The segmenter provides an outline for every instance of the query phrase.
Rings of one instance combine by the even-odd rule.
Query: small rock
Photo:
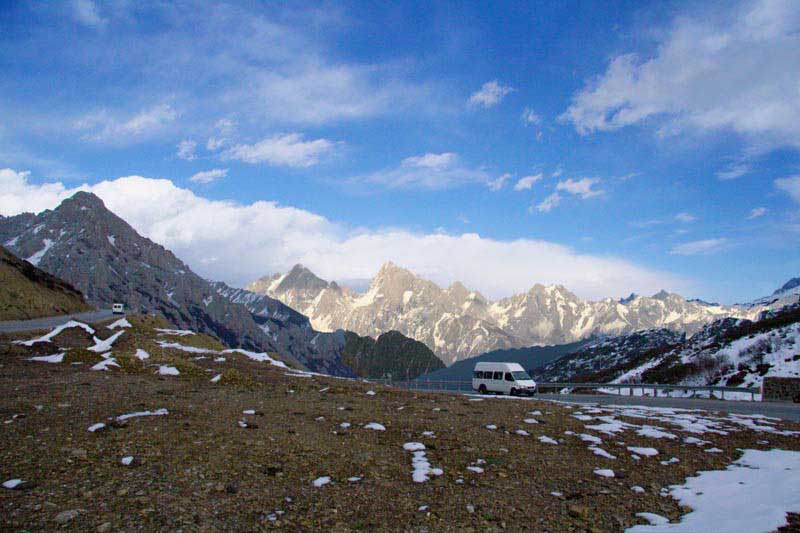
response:
[[[110,531],[112,527],[112,526],[111,522],[106,522],[100,525],[94,530],[98,533],[105,533]]]
[[[120,497],[126,496],[128,493],[128,489],[126,488],[121,488],[123,489],[119,489],[116,493],[117,496]]]
[[[236,493],[238,489],[236,484],[234,483],[230,483],[225,489],[228,494],[234,494]]]
[[[475,513],[475,509],[473,505],[472,504],[468,504],[466,507],[468,512],[471,514],[473,514]]]
[[[590,511],[588,507],[579,505],[572,504],[568,506],[568,510],[569,514],[575,517],[583,519],[588,519],[590,515]]]
[[[214,488],[217,492],[221,492],[225,490],[225,485],[221,483],[217,483]]]
[[[80,513],[80,509],[73,509],[71,510],[66,510],[61,512],[57,514],[54,520],[58,523],[65,524],[71,521],[77,517]]]

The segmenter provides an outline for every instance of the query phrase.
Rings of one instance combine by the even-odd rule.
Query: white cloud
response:
[[[326,279],[365,279],[374,275],[384,261],[391,260],[445,285],[457,279],[491,297],[502,296],[529,289],[534,283],[562,283],[581,296],[595,298],[624,295],[631,292],[650,293],[663,287],[682,292],[688,288],[687,281],[667,273],[651,270],[616,257],[585,255],[565,246],[540,240],[524,239],[501,241],[474,234],[416,233],[401,229],[382,229],[351,231],[314,213],[265,201],[248,204],[206,199],[167,180],[130,176],[69,189],[58,183],[39,185],[28,183],[27,174],[0,169],[0,214],[7,215],[56,207],[60,201],[80,190],[89,190],[102,198],[106,206],[131,224],[137,231],[172,250],[202,276],[226,281],[240,286],[267,273],[284,271],[299,261]]]
[[[541,121],[540,117],[534,112],[534,110],[526,106],[521,116],[522,121],[527,125],[538,125]]]
[[[514,187],[514,191],[531,190],[534,183],[540,181],[543,177],[543,173],[538,173],[540,174],[526,176],[519,179]]]
[[[514,88],[500,85],[496,79],[483,84],[482,88],[469,96],[468,104],[475,106],[479,105],[485,108],[489,108],[494,106],[501,102],[506,95],[515,90]]]
[[[220,118],[215,124],[215,128],[222,136],[231,135],[235,131],[236,125],[234,121],[228,118]]]
[[[328,154],[333,150],[337,143],[324,139],[319,139],[304,141],[301,133],[289,133],[287,134],[277,134],[251,145],[241,144],[231,147],[223,153],[222,158],[237,160],[252,164],[265,163],[275,166],[280,165],[295,167],[309,167],[319,163],[320,158]]]
[[[158,132],[174,121],[179,115],[172,107],[166,104],[160,104],[140,112],[125,121],[112,116],[106,110],[92,113],[75,122],[75,128],[88,132],[84,135],[85,139],[99,142],[126,143],[139,140]]]
[[[751,210],[750,213],[747,218],[749,219],[753,219],[758,218],[766,214],[767,210],[765,207],[756,207]]]
[[[800,175],[784,178],[776,179],[774,183],[777,188],[788,194],[795,202],[800,203]]]
[[[725,238],[719,238],[715,239],[711,239],[692,241],[677,245],[673,247],[670,253],[676,255],[707,255],[718,252],[728,247],[728,240]]]
[[[583,199],[586,199],[600,195],[605,191],[592,188],[600,181],[598,178],[589,178],[573,179],[572,178],[559,182],[556,187],[556,191],[564,191],[574,195],[579,196]]]
[[[79,22],[87,26],[98,28],[105,26],[106,20],[101,16],[97,7],[92,0],[74,0],[72,3],[74,17]]]
[[[512,175],[510,173],[506,173],[494,179],[489,181],[487,184],[490,189],[494,191],[498,191],[504,188],[508,181],[511,179]]]
[[[683,223],[691,223],[697,220],[695,216],[689,213],[685,212],[680,212],[674,216],[676,221]]]
[[[442,153],[428,153],[404,159],[398,167],[387,169],[363,176],[352,178],[348,182],[355,185],[376,184],[391,189],[416,189],[439,190],[469,184],[481,183],[490,184],[490,178],[487,172],[482,169],[471,168],[465,164],[457,154],[450,152]]]
[[[563,170],[561,166],[559,166],[552,172],[551,177],[552,177],[556,178],[561,176],[563,174]]]
[[[398,111],[418,102],[428,91],[424,86],[417,87],[397,81],[398,77],[386,76],[386,69],[378,67],[311,62],[283,73],[280,69],[273,69],[259,74],[254,82],[256,90],[249,86],[243,87],[238,97],[251,101],[254,108],[270,118],[292,123],[304,123],[319,124],[334,121],[361,119]]]
[[[724,181],[728,180],[732,180],[740,177],[750,172],[751,168],[748,164],[740,163],[731,166],[725,170],[716,173],[717,178]]]
[[[183,140],[178,143],[177,148],[177,157],[184,160],[190,161],[196,159],[195,151],[197,146],[197,142],[190,140]]]
[[[556,192],[546,197],[543,201],[536,206],[536,209],[540,212],[549,212],[560,204],[562,197]]]
[[[189,179],[193,182],[206,184],[222,178],[227,177],[228,169],[214,169],[206,171],[202,171],[194,174]]]
[[[228,142],[226,138],[209,137],[206,143],[206,149],[209,151],[216,151],[220,149]]]
[[[761,0],[761,1],[721,4],[731,10],[724,13],[706,13],[701,17],[678,17],[663,35],[652,57],[642,59],[635,54],[623,54],[612,59],[606,71],[573,96],[572,103],[560,119],[571,122],[580,134],[619,128],[651,119],[660,120],[662,134],[677,133],[684,130],[703,131],[731,130],[742,134],[761,147],[788,145],[800,146],[800,101],[798,97],[797,72],[800,61],[800,3],[793,0]]]

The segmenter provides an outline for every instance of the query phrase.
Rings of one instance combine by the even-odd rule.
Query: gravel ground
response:
[[[541,401],[509,401],[400,391],[354,381],[315,376],[295,377],[276,367],[238,354],[225,354],[225,362],[170,350],[156,355],[154,323],[133,321],[135,328],[122,335],[113,355],[123,360],[140,346],[150,347],[153,365],[169,361],[185,369],[179,376],[158,376],[154,367],[128,362],[107,372],[89,370],[91,359],[83,364],[32,362],[27,357],[68,345],[85,357],[80,333],[63,333],[53,346],[13,347],[0,338],[0,481],[17,478],[29,482],[13,490],[0,488],[3,529],[105,531],[286,529],[440,531],[528,530],[543,531],[616,531],[645,522],[635,514],[648,511],[676,520],[689,510],[659,492],[701,470],[722,469],[740,456],[739,448],[800,450],[799,438],[743,429],[726,435],[695,435],[709,443],[700,447],[677,439],[644,437],[631,430],[611,436],[584,427],[599,422],[576,419],[573,415],[588,408]],[[412,481],[412,453],[402,447],[407,442],[422,442],[431,467],[444,472],[420,484]],[[598,457],[577,434],[601,437],[601,447],[617,459]],[[691,435],[667,424],[618,415],[616,419],[636,424],[650,423],[681,437]],[[109,419],[123,414],[165,408],[168,415],[134,417],[118,423]],[[655,447],[660,455],[634,459],[626,447]],[[215,348],[214,340],[188,336],[167,340]],[[798,423],[773,423],[776,429],[800,430]],[[615,478],[597,476],[595,469],[613,469]],[[107,426],[93,433],[87,429],[98,422]],[[365,429],[373,421],[386,430]],[[122,465],[122,457],[134,457],[131,465]],[[214,384],[209,380],[220,373],[224,377]],[[680,462],[660,464],[675,456]],[[538,440],[548,436],[558,444]],[[723,451],[706,453],[713,446]]]

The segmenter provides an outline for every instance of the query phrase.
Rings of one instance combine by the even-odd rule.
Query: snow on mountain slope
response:
[[[303,266],[297,264],[289,273],[265,277],[249,285],[247,289],[278,299],[307,315],[316,329],[330,331],[341,328],[372,336],[391,330],[397,330],[426,344],[447,364],[496,349],[569,343],[594,336],[612,336],[654,328],[665,328],[673,332],[693,334],[706,324],[722,317],[755,318],[764,306],[724,306],[687,299],[662,291],[651,297],[634,295],[622,300],[606,299],[594,302],[581,299],[560,285],[546,286],[537,283],[527,292],[492,302],[478,292],[470,290],[458,281],[444,289],[390,262],[383,265],[365,293],[359,293],[319,278]]]
[[[759,387],[766,376],[787,377],[800,377],[800,303],[775,311],[769,310],[762,312],[757,321],[731,318],[725,318],[706,325],[689,339],[665,329],[651,330],[601,340],[556,361],[539,371],[535,377],[544,381],[610,382],[617,383],[653,383],[687,385],[713,385],[739,387]]]

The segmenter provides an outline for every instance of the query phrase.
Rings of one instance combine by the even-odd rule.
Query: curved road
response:
[[[65,323],[71,320],[76,320],[84,322],[100,322],[111,318],[115,316],[112,311],[106,309],[74,314],[40,318],[21,321],[12,321],[0,322],[0,333],[9,333],[50,329]]]

